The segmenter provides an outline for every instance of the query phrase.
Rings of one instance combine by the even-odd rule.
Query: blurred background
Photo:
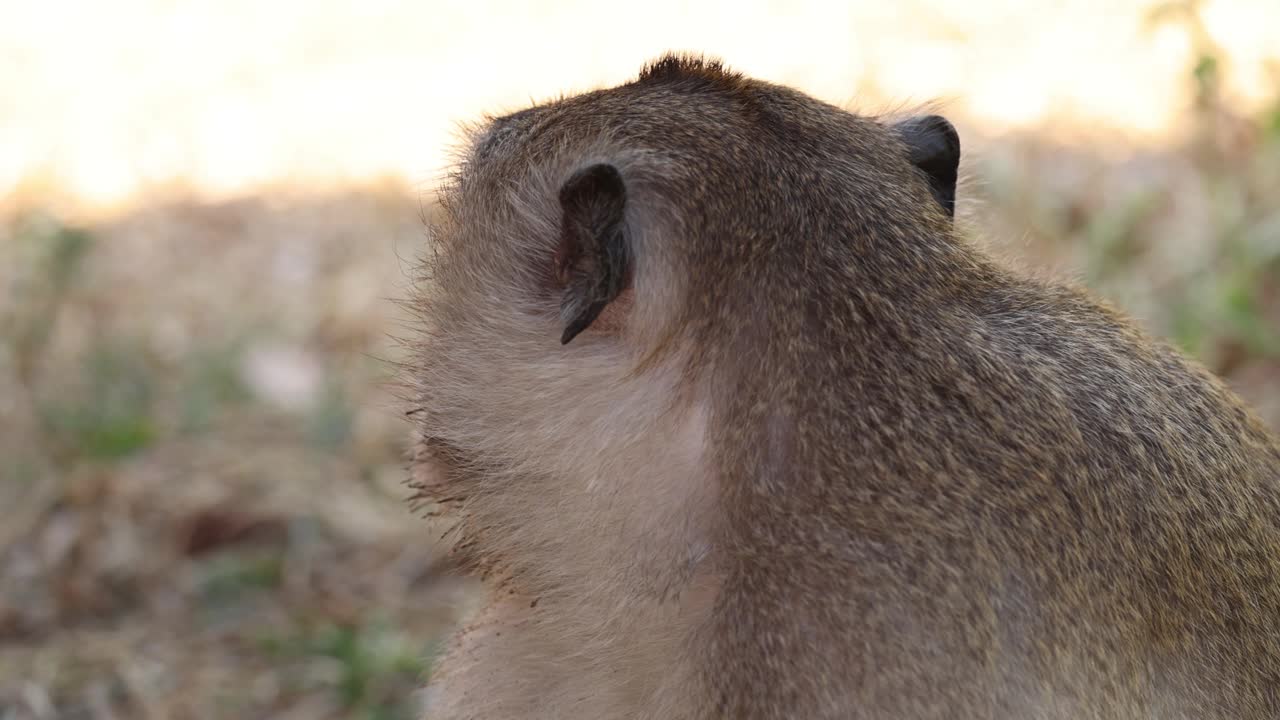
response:
[[[1222,375],[1275,427],[1280,427],[1280,5],[1272,0],[1184,2],[992,0],[810,3],[753,1],[681,3],[301,1],[250,2],[0,0],[0,718],[406,718],[443,634],[470,595],[444,574],[438,527],[405,504],[405,429],[392,382],[412,316],[400,306],[428,240],[423,227],[460,122],[633,76],[643,62],[670,48],[719,55],[733,67],[866,112],[936,101],[961,129],[965,151],[959,216],[973,240],[1031,273],[1075,276]]]

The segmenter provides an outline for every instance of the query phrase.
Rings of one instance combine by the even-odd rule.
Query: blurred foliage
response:
[[[308,433],[313,443],[322,448],[339,449],[348,441],[352,429],[353,411],[341,386],[333,384],[324,388],[308,423]]]
[[[440,573],[439,529],[408,513],[402,482],[406,429],[396,407],[390,335],[405,318],[386,298],[403,293],[409,259],[422,249],[420,206],[410,192],[384,188],[330,196],[256,198],[213,206],[176,202],[78,228],[31,211],[0,219],[0,453],[10,461],[0,468],[0,499],[7,521],[0,529],[0,717],[190,717],[409,718],[434,645],[456,617],[458,584]],[[351,243],[355,237],[376,237],[376,251]]]
[[[120,458],[144,447],[154,438],[155,430],[151,416],[153,397],[152,372],[127,348],[105,346],[93,349],[85,361],[82,375],[85,380],[83,389],[71,396],[52,401],[41,409],[49,443],[67,452],[78,453],[90,458]]]
[[[1280,320],[1274,312],[1280,285],[1280,126],[1276,122],[1280,97],[1257,118],[1241,117],[1223,95],[1224,53],[1206,29],[1201,14],[1202,0],[1180,0],[1158,6],[1151,17],[1154,22],[1175,22],[1185,29],[1191,40],[1195,58],[1190,74],[1197,120],[1195,143],[1213,215],[1210,224],[1216,231],[1209,244],[1215,247],[1212,256],[1186,278],[1184,294],[1173,315],[1172,335],[1188,352],[1210,359],[1218,372],[1227,373],[1244,356],[1280,357]],[[1225,353],[1214,353],[1213,347],[1226,347]]]
[[[17,276],[22,282],[15,284],[10,295],[10,307],[23,311],[6,313],[3,326],[6,336],[11,338],[13,354],[20,376],[29,382],[34,379],[35,366],[48,340],[69,286],[91,245],[91,235],[80,229],[67,227],[48,217],[36,215],[19,224],[13,243],[18,246],[18,252],[29,256],[30,271]]]
[[[427,672],[426,660],[431,651],[429,647],[416,645],[383,618],[375,618],[359,626],[324,625],[312,628],[295,628],[291,635],[268,635],[260,641],[264,649],[280,658],[313,656],[332,660],[336,669],[336,682],[332,688],[344,708],[357,716],[375,719],[403,718],[407,720],[416,717],[396,694],[405,685],[420,681]]]
[[[991,157],[978,173],[984,181],[983,233],[1011,256],[1022,254],[1028,242],[1038,261],[1078,275],[1082,281],[1136,315],[1153,333],[1171,340],[1235,384],[1276,425],[1280,403],[1274,397],[1280,353],[1280,92],[1274,103],[1256,116],[1239,113],[1223,91],[1223,77],[1231,70],[1204,25],[1198,0],[1175,0],[1154,7],[1150,24],[1172,24],[1186,32],[1193,50],[1187,76],[1191,132],[1182,146],[1166,153],[1137,153],[1127,157],[1093,157],[1082,148],[1008,146],[989,149]]]

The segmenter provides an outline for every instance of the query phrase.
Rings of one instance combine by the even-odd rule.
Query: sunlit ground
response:
[[[1269,0],[1208,2],[1192,13],[1129,2],[697,3],[647,2],[630,9],[604,3],[0,2],[0,459],[0,718],[411,718],[412,692],[429,674],[435,649],[468,593],[448,577],[438,525],[407,510],[403,460],[406,432],[392,380],[412,315],[400,305],[427,240],[422,228],[457,122],[633,75],[643,61],[668,48],[706,51],[745,71],[871,111],[935,100],[961,125],[966,150],[959,222],[974,241],[1031,272],[1074,276],[1227,379],[1274,428],[1280,425],[1280,5]]]

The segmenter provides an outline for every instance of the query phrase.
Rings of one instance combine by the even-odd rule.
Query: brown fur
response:
[[[665,57],[628,85],[552,102],[493,122],[479,132],[448,193],[421,309],[429,327],[413,375],[421,390],[415,477],[425,496],[450,506],[467,559],[487,577],[492,601],[440,662],[430,685],[428,718],[992,718],[1238,720],[1280,717],[1280,443],[1218,380],[1079,291],[1017,277],[956,237],[896,135],[880,123],[697,60]],[[610,163],[627,183],[625,219],[634,266],[629,288],[580,336],[562,347],[559,190],[573,173],[593,163]]]

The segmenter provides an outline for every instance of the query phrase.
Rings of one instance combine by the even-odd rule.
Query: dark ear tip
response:
[[[916,154],[931,156],[943,155],[958,158],[960,150],[960,140],[958,132],[950,121],[940,115],[935,114],[910,118],[897,125],[903,137]]]
[[[952,124],[940,115],[925,115],[910,118],[896,124],[895,128],[907,148],[909,161],[927,175],[931,192],[948,216],[953,216],[955,193],[960,155],[960,141],[958,133]]]
[[[943,139],[951,152],[958,154],[960,147],[960,140],[958,132],[952,123],[944,117],[940,115],[929,115],[923,119],[930,131]]]

